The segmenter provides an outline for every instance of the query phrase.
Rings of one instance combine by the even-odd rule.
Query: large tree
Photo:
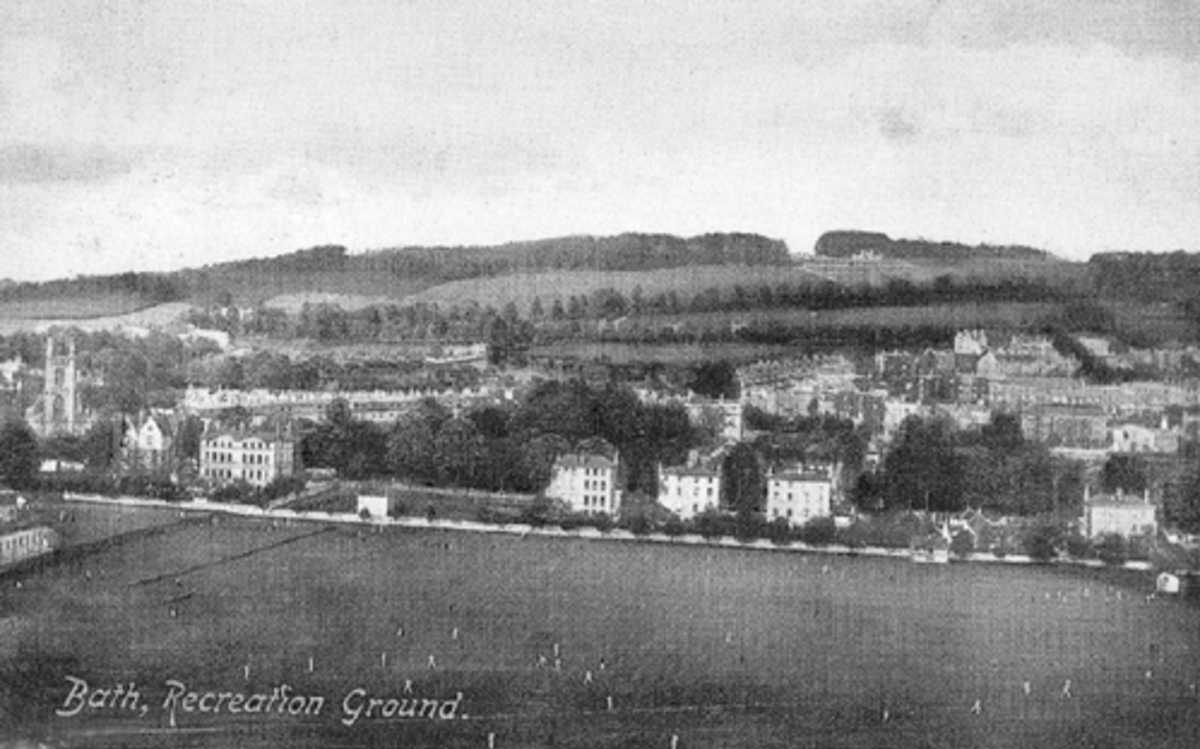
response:
[[[23,488],[32,485],[37,474],[38,466],[38,445],[35,435],[24,421],[9,418],[0,427],[0,479],[14,488]]]
[[[434,480],[436,473],[434,458],[434,441],[440,428],[450,417],[449,410],[432,399],[424,399],[410,412],[397,421],[388,434],[386,444],[388,467],[392,473],[423,481]]]
[[[1101,479],[1104,489],[1109,492],[1115,492],[1120,491],[1132,493],[1142,493],[1147,487],[1147,472],[1145,461],[1138,455],[1111,455],[1103,467]]]
[[[1164,496],[1163,513],[1164,519],[1185,533],[1200,533],[1200,466],[1193,465],[1186,473],[1182,482],[1172,487]]]
[[[441,482],[461,486],[469,486],[474,484],[485,455],[485,439],[473,422],[464,418],[454,418],[442,425],[434,439],[433,448],[436,475]]]
[[[956,451],[952,424],[940,419],[925,420],[911,415],[902,423],[899,435],[884,460],[883,475],[885,501],[888,506],[937,511],[954,511],[962,508],[964,479],[963,461]]]
[[[722,463],[722,506],[735,512],[740,516],[751,515],[762,511],[766,492],[762,468],[758,454],[750,444],[739,443],[729,451]]]

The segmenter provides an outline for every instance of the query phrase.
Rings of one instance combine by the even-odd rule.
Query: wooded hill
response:
[[[999,246],[983,244],[974,246],[953,242],[937,242],[921,239],[892,239],[884,233],[852,230],[839,230],[824,233],[815,243],[814,252],[817,256],[847,258],[860,253],[874,253],[882,258],[911,261],[935,261],[943,263],[985,259],[999,260],[1054,261],[1058,259],[1046,251],[1026,246],[1017,245]]]
[[[610,237],[575,236],[490,246],[436,247],[400,247],[350,255],[341,245],[318,246],[274,257],[223,263],[166,273],[131,273],[19,284],[0,289],[0,303],[71,297],[96,301],[106,296],[120,295],[126,308],[172,301],[257,303],[276,295],[300,292],[320,292],[401,297],[444,282],[512,273],[563,270],[635,271],[695,265],[734,264],[744,265],[785,264],[790,261],[785,243],[755,234],[709,234],[688,238],[659,234],[626,234]]]

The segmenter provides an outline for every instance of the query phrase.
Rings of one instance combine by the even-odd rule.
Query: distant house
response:
[[[39,472],[43,474],[60,473],[78,473],[84,471],[86,466],[83,462],[56,458],[48,458],[41,461],[39,467]]]
[[[659,484],[658,503],[682,519],[687,520],[707,510],[716,509],[719,505],[721,493],[721,474],[719,465],[705,464],[699,458],[698,454],[693,451],[685,465],[666,467],[659,466],[658,472]]]
[[[1053,447],[1096,449],[1106,449],[1110,442],[1107,414],[1103,408],[1093,405],[1046,405],[1030,407],[1021,413],[1021,425],[1025,438]]]
[[[1114,453],[1156,453],[1175,454],[1179,452],[1180,444],[1180,430],[1169,427],[1165,416],[1160,423],[1147,423],[1143,421],[1125,421],[1113,423],[1111,429],[1112,439],[1111,448]]]
[[[831,516],[837,471],[834,465],[817,465],[811,466],[800,465],[784,470],[772,470],[768,472],[766,514],[768,520],[783,518],[793,525],[801,525],[816,518]]]
[[[265,486],[280,478],[291,476],[299,471],[298,441],[285,432],[219,430],[208,433],[202,438],[200,454],[200,477],[219,484],[244,481],[254,486]]]
[[[621,499],[621,492],[619,488],[619,457],[615,451],[610,455],[576,452],[559,455],[552,468],[551,482],[544,492],[545,496],[562,501],[574,512],[617,514]]]
[[[175,428],[171,416],[161,413],[145,413],[135,417],[126,417],[122,423],[122,434],[119,447],[119,463],[125,470],[141,470],[154,471],[169,470],[173,464]]]
[[[1094,538],[1108,534],[1114,534],[1125,537],[1145,535],[1153,535],[1157,531],[1156,508],[1149,500],[1148,492],[1138,495],[1126,495],[1119,491],[1112,495],[1107,494],[1093,495],[1086,486],[1083,507],[1083,527],[1088,538]]]

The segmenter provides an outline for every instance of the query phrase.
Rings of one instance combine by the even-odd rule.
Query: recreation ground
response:
[[[0,577],[0,745],[139,747],[488,747],[664,747],[984,747],[1200,747],[1200,610],[1190,600],[1149,597],[1150,575],[1121,570],[978,564],[922,565],[900,560],[647,543],[607,543],[575,539],[260,519],[125,508],[79,507],[80,550]],[[68,675],[100,690],[134,683],[145,711],[103,706],[60,716],[74,684]],[[453,718],[405,715],[401,700],[454,702]],[[250,712],[244,700],[280,689],[310,701]],[[165,708],[172,681],[208,700],[186,709],[180,697]]]

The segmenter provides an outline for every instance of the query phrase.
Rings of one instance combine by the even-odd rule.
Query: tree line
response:
[[[331,405],[324,421],[309,428],[302,439],[302,456],[306,466],[334,468],[348,478],[394,477],[430,485],[467,487],[496,491],[537,492],[547,485],[555,457],[576,448],[604,450],[609,444],[620,453],[625,489],[653,496],[657,493],[656,465],[682,463],[689,450],[712,436],[691,425],[686,411],[679,405],[641,404],[629,388],[612,386],[596,390],[579,381],[540,383],[517,405],[479,407],[457,416],[432,399],[426,399],[388,428],[356,419],[342,400]]]

